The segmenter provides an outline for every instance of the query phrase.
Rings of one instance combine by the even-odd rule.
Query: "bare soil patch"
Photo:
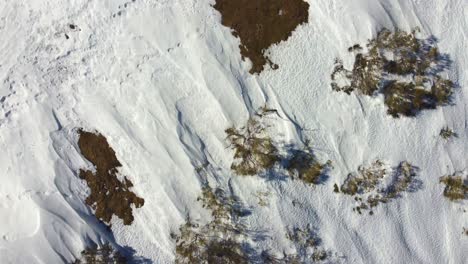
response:
[[[287,40],[297,26],[308,21],[308,12],[309,4],[301,0],[216,0],[215,9],[221,13],[222,17],[222,24],[232,29],[234,36],[239,37],[241,41],[240,49],[242,57],[251,59],[253,65],[250,71],[251,74],[263,72],[265,64],[269,63],[274,69],[278,66],[272,63],[265,52],[272,44]]]
[[[144,205],[144,199],[137,196],[129,189],[133,186],[132,182],[125,177],[123,182],[118,179],[117,175],[118,169],[121,165],[115,154],[114,150],[110,147],[105,137],[100,134],[96,134],[80,130],[78,144],[82,155],[94,165],[96,169],[96,173],[85,170],[80,170],[79,174],[80,178],[85,180],[91,191],[90,195],[86,199],[86,203],[94,209],[96,217],[105,223],[109,223],[113,215],[122,219],[125,225],[130,225],[134,219],[131,204],[138,208]]]

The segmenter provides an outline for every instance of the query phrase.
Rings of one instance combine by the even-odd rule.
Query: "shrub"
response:
[[[402,193],[412,191],[417,187],[416,172],[416,168],[406,161],[400,163],[397,167],[390,170],[386,168],[386,166],[382,161],[378,160],[367,167],[363,166],[359,166],[357,174],[349,174],[347,178],[341,187],[341,192],[347,195],[353,196],[358,205],[352,209],[361,215],[362,210],[367,210],[377,206],[382,203],[384,204],[389,202],[393,199],[400,197]],[[372,210],[369,214],[373,214]]]
[[[297,178],[302,181],[309,184],[316,184],[320,183],[321,179],[327,167],[331,166],[331,160],[324,164],[318,162],[313,154],[311,149],[307,146],[306,148],[299,150],[292,150],[292,155],[285,161],[286,163],[285,168],[290,176],[294,178]]]
[[[198,200],[203,203],[203,207],[212,211],[212,220],[208,224],[201,226],[192,222],[189,217],[185,224],[180,229],[178,235],[171,235],[176,241],[176,263],[248,263],[249,256],[240,241],[244,232],[244,226],[236,220],[245,215],[238,202],[233,196],[226,196],[223,190],[218,188],[214,190],[208,185],[203,188],[202,195]]]
[[[384,28],[378,33],[377,37],[369,41],[367,45],[367,52],[361,52],[359,44],[349,48],[348,51],[359,51],[356,55],[352,71],[345,69],[341,60],[337,59],[331,77],[333,90],[346,92],[348,94],[356,90],[365,95],[372,96],[383,93],[385,99],[384,103],[388,108],[388,113],[394,117],[405,116],[414,116],[422,110],[435,108],[449,103],[452,95],[452,91],[455,86],[452,81],[442,78],[439,74],[448,68],[450,63],[448,56],[440,54],[432,39],[423,40],[416,37],[417,29],[409,33],[399,30],[392,32]]]
[[[293,243],[296,248],[296,254],[285,254],[283,261],[283,263],[308,263],[309,260],[313,260],[314,262],[323,261],[331,257],[331,253],[321,248],[321,239],[317,235],[310,227],[310,224],[304,229],[297,227],[287,233],[286,236]]]
[[[439,134],[442,138],[447,140],[453,137],[456,137],[457,136],[455,132],[450,128],[449,127],[445,127],[443,128],[442,128]]]
[[[399,117],[400,115],[409,116],[414,116],[423,109],[431,109],[435,108],[437,104],[437,100],[432,93],[420,88],[416,88],[414,83],[391,81],[383,88],[384,101],[388,108],[387,112],[394,117]]]
[[[277,164],[279,164],[278,168],[284,173],[283,168],[286,172],[287,176],[297,179],[309,184],[318,184],[324,179],[326,170],[331,167],[331,161],[327,161],[324,165],[315,158],[315,156],[307,140],[303,148],[298,148],[295,146],[289,146],[278,147],[267,133],[264,118],[269,115],[274,114],[279,116],[277,110],[268,108],[264,106],[257,111],[254,116],[250,118],[245,126],[239,128],[231,127],[225,130],[230,147],[234,150],[234,160],[230,167],[237,175],[254,175],[271,169]]]
[[[117,251],[112,248],[107,242],[99,248],[97,247],[91,248],[87,248],[81,252],[81,257],[74,262],[76,264],[125,264],[128,262],[126,258]]]
[[[230,145],[234,150],[234,155],[235,161],[230,168],[240,175],[254,175],[264,170],[271,169],[279,159],[278,150],[269,136],[265,132],[265,127],[258,118],[252,116],[248,121],[245,127],[237,128],[232,127],[225,130]]]
[[[341,187],[341,191],[345,194],[353,196],[358,193],[362,194],[371,191],[375,189],[377,185],[383,178],[387,172],[384,163],[379,160],[375,160],[369,167],[361,166],[358,169],[358,174],[349,174],[347,178]]]
[[[445,189],[444,187],[443,195],[452,201],[467,199],[468,195],[468,180],[466,176],[464,178],[462,172],[457,172],[453,174],[440,177],[440,183],[446,184],[445,185]]]

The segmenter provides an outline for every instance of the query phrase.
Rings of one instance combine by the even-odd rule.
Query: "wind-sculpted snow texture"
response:
[[[297,27],[290,37],[266,50],[269,59],[280,66],[276,71],[267,67],[259,74],[250,74],[251,63],[242,59],[240,41],[222,22],[221,14],[213,6],[216,0],[115,0],[111,1],[69,0],[3,1],[0,5],[0,144],[2,151],[0,158],[0,263],[72,263],[85,248],[107,243],[127,257],[136,256],[149,263],[174,263],[177,244],[170,234],[178,232],[188,217],[203,226],[212,221],[210,212],[197,201],[207,181],[214,188],[221,188],[236,196],[251,212],[241,218],[248,228],[248,242],[257,250],[266,249],[273,258],[296,254],[300,248],[285,235],[292,230],[311,230],[320,240],[320,246],[333,253],[333,260],[343,263],[464,263],[468,257],[468,239],[463,230],[468,227],[467,200],[452,201],[444,197],[444,184],[439,183],[440,177],[467,169],[468,145],[468,76],[467,29],[468,5],[466,0],[336,0],[308,1],[308,22]],[[387,114],[383,96],[367,97],[334,92],[329,86],[335,58],[341,58],[346,69],[352,68],[355,56],[346,49],[356,43],[365,43],[383,28],[409,30],[420,27],[421,38],[436,36],[439,50],[451,56],[451,70],[441,75],[457,84],[450,105],[422,112],[415,117],[393,118]],[[225,129],[243,124],[263,105],[278,110],[268,134],[276,142],[286,145],[296,145],[309,139],[318,161],[332,160],[333,168],[327,174],[328,178],[317,186],[275,175],[238,176],[230,168],[234,154],[226,139]],[[95,168],[79,152],[77,128],[102,133],[120,161],[119,175],[124,175],[133,183],[132,191],[144,200],[144,206],[133,209],[133,223],[127,226],[119,217],[111,217],[111,229],[99,222],[85,201],[91,190],[79,176],[79,169],[95,172]],[[349,172],[378,159],[394,165],[406,160],[418,168],[417,177],[422,183],[420,189],[379,207],[373,215],[354,213],[355,200],[333,192],[333,184],[343,184]],[[438,135],[443,127],[449,127],[458,134],[448,141]],[[259,205],[258,193],[268,193],[263,199]]]

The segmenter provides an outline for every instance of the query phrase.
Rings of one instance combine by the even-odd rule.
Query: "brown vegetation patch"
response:
[[[382,161],[378,160],[367,167],[363,166],[359,166],[357,174],[349,174],[347,178],[341,187],[341,192],[347,195],[353,196],[358,205],[352,210],[361,214],[361,210],[370,209],[381,203],[385,204],[396,198],[400,197],[403,192],[412,192],[418,190],[420,187],[421,182],[416,179],[416,168],[406,161],[400,163],[397,167],[392,169],[387,167]],[[335,188],[335,192],[339,192],[338,188]],[[373,215],[373,210],[369,212]]]
[[[453,201],[467,199],[468,197],[468,179],[466,176],[464,177],[462,172],[457,172],[451,175],[447,175],[440,178],[440,183],[441,183],[445,184],[444,193],[443,191],[444,196]]]
[[[356,90],[365,95],[372,96],[383,93],[388,109],[388,113],[394,117],[405,116],[413,116],[425,109],[434,109],[438,106],[446,105],[450,102],[454,83],[447,79],[442,78],[440,74],[449,68],[451,62],[447,54],[439,54],[435,38],[421,39],[416,37],[417,29],[409,33],[398,30],[392,32],[384,28],[376,37],[368,42],[365,53],[358,43],[347,50],[356,53],[354,65],[352,70],[345,69],[342,62],[337,59],[331,77],[332,81],[331,85],[334,91],[342,91],[348,94]]]
[[[309,4],[301,0],[216,0],[214,8],[220,12],[222,16],[222,24],[232,29],[234,35],[240,38],[241,43],[240,47],[242,58],[249,58],[253,65],[249,73],[259,73],[264,69],[264,65],[268,63],[275,68],[276,66],[272,64],[265,52],[271,45],[288,39],[297,26],[308,21],[308,14]]]
[[[131,204],[138,208],[144,205],[144,200],[133,193],[130,189],[133,185],[132,182],[125,177],[123,182],[118,179],[117,174],[117,169],[122,166],[115,155],[114,151],[109,145],[105,137],[100,134],[96,134],[80,130],[78,145],[83,156],[95,166],[96,172],[84,170],[80,170],[79,174],[80,178],[85,180],[90,190],[90,194],[86,199],[86,203],[94,209],[96,217],[102,221],[108,224],[114,214],[121,219],[125,225],[130,225],[134,219]]]

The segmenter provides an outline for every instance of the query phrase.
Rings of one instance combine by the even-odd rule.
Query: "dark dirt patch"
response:
[[[308,21],[308,14],[309,4],[301,0],[216,0],[214,8],[220,12],[222,16],[222,24],[232,29],[235,36],[240,38],[241,42],[240,48],[242,57],[251,59],[253,65],[250,71],[251,74],[259,73],[264,69],[264,65],[268,63],[274,68],[278,68],[269,59],[265,52],[271,45],[288,39],[297,26]]]
[[[133,203],[137,209],[144,205],[144,199],[137,196],[129,189],[133,186],[132,182],[125,177],[123,182],[118,179],[117,174],[117,169],[121,164],[116,157],[114,151],[109,145],[105,137],[100,134],[96,134],[80,130],[78,144],[83,156],[95,166],[96,170],[95,174],[91,171],[80,170],[79,174],[80,178],[86,180],[87,184],[91,191],[90,195],[86,199],[86,203],[94,209],[96,217],[104,222],[109,223],[113,215],[122,219],[125,225],[130,225],[134,219],[131,206]]]

